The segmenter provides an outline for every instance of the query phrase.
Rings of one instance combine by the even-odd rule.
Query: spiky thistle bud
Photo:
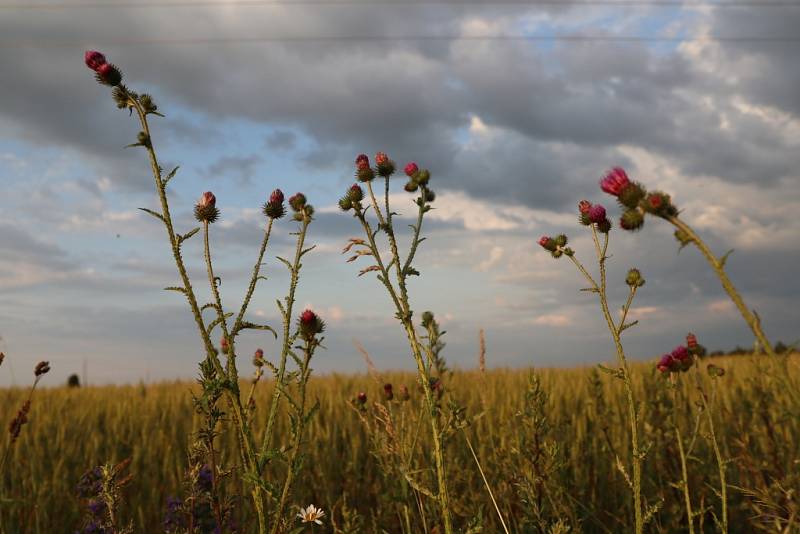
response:
[[[633,268],[628,271],[626,278],[626,284],[632,288],[637,287],[641,287],[645,284],[645,280],[638,269]]]
[[[698,345],[698,343],[696,335],[692,333],[688,333],[686,337],[687,346],[690,350],[695,349]]]
[[[97,71],[99,67],[106,63],[106,59],[104,55],[98,51],[91,50],[85,52],[85,62],[88,68],[92,70]]]
[[[377,152],[375,157],[376,163],[376,169],[378,174],[382,177],[387,178],[391,176],[395,171],[395,163],[391,160],[388,157],[384,152]]]
[[[368,182],[374,179],[375,175],[374,172],[370,166],[368,156],[365,154],[361,154],[355,159],[356,167],[356,175],[357,179],[361,182]]]
[[[117,67],[110,63],[105,63],[96,68],[96,78],[99,83],[114,87],[119,86],[122,80],[122,73]]]
[[[338,204],[339,208],[343,211],[348,211],[353,208],[353,204],[349,196],[345,195],[339,199]]]
[[[607,219],[606,219],[601,222],[597,224],[597,230],[601,233],[605,233],[603,234],[609,233],[611,228],[611,224],[609,220]]]
[[[596,224],[600,224],[606,221],[606,212],[605,208],[601,205],[597,204],[598,205],[592,205],[589,209],[588,214],[590,222]]]
[[[362,406],[366,404],[367,400],[367,394],[364,392],[359,392],[357,395],[357,400],[358,404],[362,405]]]
[[[306,204],[306,196],[302,193],[298,192],[289,198],[288,202],[293,211],[300,212]]]
[[[430,171],[427,169],[422,169],[418,171],[413,179],[417,184],[422,185],[427,185],[430,179]]]
[[[348,189],[347,196],[352,202],[360,202],[364,197],[364,193],[362,188],[358,184],[354,184]]]
[[[434,320],[434,314],[430,311],[424,311],[421,317],[421,322],[422,326],[426,328],[431,325],[431,324]]]
[[[567,244],[568,240],[567,236],[564,234],[559,234],[554,238],[555,242],[558,247],[563,247]]]
[[[404,168],[404,172],[408,177],[413,179],[418,172],[419,170],[418,165],[414,162],[410,162],[406,164]]]
[[[200,222],[214,223],[219,216],[219,211],[216,207],[216,197],[212,192],[208,191],[202,194],[195,207],[194,212],[196,219]]]
[[[405,184],[404,189],[406,191],[410,193],[416,192],[417,191],[419,186],[417,182],[411,180]]]
[[[640,206],[647,212],[660,217],[665,217],[677,215],[677,209],[671,204],[671,198],[668,194],[658,191],[649,193],[640,203]]]
[[[631,182],[622,188],[618,196],[619,203],[624,207],[630,209],[635,208],[646,194],[646,190],[639,183]]]
[[[264,353],[262,349],[258,348],[254,353],[253,360],[253,364],[256,368],[260,368],[264,366]]]
[[[48,361],[41,361],[35,366],[34,373],[37,378],[49,372],[50,370],[50,366]]]
[[[277,219],[281,218],[285,215],[286,211],[284,204],[284,195],[281,189],[275,189],[270,195],[266,203],[264,204],[262,209],[265,216],[271,219]]]
[[[383,385],[384,394],[384,398],[388,401],[390,401],[394,399],[393,387],[391,383],[387,383]]]
[[[429,203],[431,203],[435,201],[436,197],[436,195],[434,191],[430,189],[424,188],[423,191],[424,202]]]
[[[632,231],[639,230],[643,225],[644,221],[644,217],[640,210],[635,208],[626,210],[622,215],[620,219],[620,227],[625,230]]]
[[[298,320],[298,328],[301,336],[304,340],[309,341],[314,339],[315,335],[324,332],[325,325],[323,321],[318,317],[316,313],[309,309],[305,309],[301,314]]]
[[[584,214],[588,214],[590,209],[591,209],[592,205],[588,200],[581,200],[578,204],[579,213]]]
[[[556,240],[548,236],[543,236],[538,240],[538,244],[548,251],[553,252],[557,250],[557,245]]]

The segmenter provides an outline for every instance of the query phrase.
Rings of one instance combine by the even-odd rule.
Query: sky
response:
[[[123,70],[128,87],[151,94],[166,118],[152,118],[153,141],[165,168],[181,165],[168,190],[178,231],[193,229],[192,207],[203,191],[214,191],[222,215],[211,236],[225,307],[238,311],[266,222],[259,208],[273,188],[304,193],[318,211],[307,238],[316,247],[304,261],[295,309],[312,308],[327,322],[325,346],[312,363],[317,373],[360,372],[366,368],[353,342],[362,343],[380,369],[413,369],[403,330],[380,283],[340,254],[348,238],[360,235],[357,220],[336,208],[337,199],[353,181],[355,155],[385,150],[400,166],[412,160],[429,169],[437,196],[415,264],[422,275],[409,284],[413,309],[433,311],[447,332],[444,356],[454,368],[476,366],[479,329],[486,330],[488,367],[569,366],[613,361],[613,347],[595,296],[581,292],[581,276],[567,260],[554,260],[535,243],[541,234],[567,233],[579,258],[592,263],[590,234],[576,223],[578,200],[604,203],[615,222],[620,211],[597,185],[606,169],[622,165],[633,179],[670,194],[685,218],[719,255],[732,248],[728,273],[775,342],[800,339],[800,62],[800,3],[755,1],[736,6],[704,2],[491,2],[407,0],[360,1],[149,2],[0,2],[0,348],[7,356],[0,370],[0,385],[28,384],[36,361],[49,360],[53,369],[44,382],[54,386],[76,372],[95,384],[193,378],[204,352],[184,298],[161,289],[179,281],[162,225],[136,208],[158,206],[145,151],[124,146],[134,141],[139,123],[115,106],[108,89],[96,83],[82,61],[85,49],[98,49]],[[752,345],[752,335],[696,248],[680,250],[666,222],[650,218],[636,235],[612,229],[609,266],[611,307],[620,308],[628,292],[624,280],[628,267],[639,267],[647,281],[629,315],[640,322],[623,339],[632,360],[651,360],[679,343],[690,330],[710,349]],[[291,254],[296,223],[284,218],[277,223],[248,318],[279,327],[276,300],[287,292],[288,275],[275,256]],[[415,206],[397,177],[392,201],[405,248]],[[185,258],[200,298],[208,298],[200,239],[186,243]],[[238,347],[245,363],[257,346],[272,358],[279,347],[270,334],[242,334]]]

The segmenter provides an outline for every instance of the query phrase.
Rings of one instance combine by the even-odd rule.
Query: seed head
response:
[[[48,361],[40,361],[35,367],[34,371],[35,377],[39,377],[49,372],[50,370],[50,366]]]
[[[384,397],[387,401],[391,401],[394,397],[393,388],[391,383],[386,383],[383,387],[384,393]]]

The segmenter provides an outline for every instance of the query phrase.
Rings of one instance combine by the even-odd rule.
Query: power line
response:
[[[412,7],[449,5],[489,7],[501,5],[542,6],[603,6],[636,7],[708,7],[721,8],[754,7],[762,8],[775,7],[791,7],[800,8],[800,3],[796,0],[498,0],[494,1],[476,0],[390,0],[382,1],[360,0],[233,0],[229,1],[213,0],[191,0],[179,1],[163,0],[155,2],[110,2],[82,1],[66,3],[32,3],[0,4],[0,9],[11,10],[52,10],[118,8],[173,8],[208,7],[333,6],[390,7]]]
[[[693,42],[735,42],[758,43],[800,43],[800,36],[716,36],[685,38],[677,37],[606,35],[424,35],[399,35],[395,36],[379,35],[332,35],[328,36],[281,36],[165,38],[90,40],[84,41],[10,40],[0,40],[0,48],[65,48],[151,45],[207,45],[287,43],[305,43],[353,42],[366,41],[370,42],[425,41],[519,41],[544,42],[560,41],[573,42],[640,42],[677,44]]]

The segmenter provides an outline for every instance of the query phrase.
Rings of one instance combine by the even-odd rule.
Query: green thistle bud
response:
[[[621,217],[620,222],[620,227],[624,229],[624,230],[633,231],[639,230],[643,225],[644,221],[644,217],[642,213],[639,209],[634,208],[626,210]]]
[[[429,170],[425,169],[420,169],[414,178],[415,182],[420,185],[425,185],[429,182],[430,174]]]
[[[137,135],[137,143],[142,146],[149,147],[150,145],[150,138],[148,134],[143,131],[140,131]]]
[[[611,222],[606,219],[597,224],[597,230],[601,233],[608,234],[611,228]]]
[[[347,196],[343,196],[345,197],[340,198],[338,204],[341,210],[346,212],[352,209],[352,203],[351,199]]]
[[[566,256],[570,257],[574,256],[574,250],[568,247],[564,249],[563,248],[563,252]]]
[[[553,258],[559,258],[563,255],[563,251],[558,249],[551,252]]]
[[[405,191],[412,193],[417,191],[418,187],[418,185],[415,181],[411,180],[410,181],[406,183],[404,187]]]
[[[679,229],[674,232],[675,237],[680,243],[682,248],[686,246],[692,242],[692,238],[684,231]]]
[[[555,237],[555,242],[558,247],[562,247],[566,245],[568,241],[568,240],[567,236],[563,234],[560,234]]]
[[[348,197],[352,203],[359,202],[363,199],[364,195],[363,189],[357,184],[353,184],[349,189],[347,193],[347,197]]]
[[[427,327],[433,322],[434,318],[434,314],[430,311],[425,311],[422,315],[421,321],[423,321],[421,323],[423,327]]]
[[[632,288],[637,287],[641,287],[645,284],[645,280],[638,269],[633,268],[628,271],[626,278],[626,284]]]
[[[635,182],[631,182],[626,186],[621,189],[618,198],[619,203],[624,207],[629,208],[634,208],[638,206],[640,201],[645,197],[646,193],[645,189],[640,184]]]
[[[424,189],[423,191],[424,201],[428,203],[430,203],[434,201],[436,197],[436,195],[433,190],[428,189]]]

